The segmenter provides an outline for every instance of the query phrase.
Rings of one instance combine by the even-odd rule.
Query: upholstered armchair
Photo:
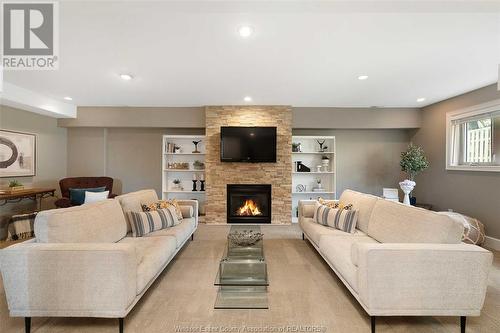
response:
[[[106,187],[106,191],[109,191],[109,198],[113,198],[117,195],[112,193],[113,183],[113,179],[110,177],[73,177],[61,179],[59,183],[61,191],[62,197],[55,202],[55,206],[59,208],[64,208],[74,206],[70,199],[70,188],[87,188]]]

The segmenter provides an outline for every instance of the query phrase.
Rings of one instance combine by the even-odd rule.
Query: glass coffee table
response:
[[[235,244],[228,239],[225,253],[219,264],[219,268],[216,279],[214,284],[219,287],[215,305],[215,309],[268,309],[267,287],[269,284],[267,272],[267,266],[264,255],[263,241],[261,240],[254,244],[249,246],[239,246]],[[230,233],[237,231],[250,230],[254,232],[260,232],[260,226],[231,226]]]

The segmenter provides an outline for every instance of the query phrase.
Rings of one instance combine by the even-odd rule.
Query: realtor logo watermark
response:
[[[2,65],[5,70],[54,70],[58,69],[59,33],[58,17],[59,13],[58,2],[52,1],[41,1],[39,2],[2,2]]]

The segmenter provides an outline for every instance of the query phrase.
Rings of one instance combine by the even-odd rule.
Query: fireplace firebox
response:
[[[227,223],[271,223],[271,184],[227,184]]]

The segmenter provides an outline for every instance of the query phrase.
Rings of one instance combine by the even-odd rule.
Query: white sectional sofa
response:
[[[359,210],[357,229],[351,234],[315,223],[313,219],[316,200],[299,201],[299,223],[305,237],[309,240],[365,310],[371,317],[372,332],[375,332],[375,316],[460,316],[461,331],[465,333],[465,324],[466,316],[479,316],[486,294],[488,273],[492,263],[492,253],[478,246],[461,243],[463,226],[443,215],[430,211],[405,205],[362,193],[346,190],[341,194],[340,201],[345,204],[352,203],[354,208]]]
[[[196,230],[198,222],[198,202],[190,200],[179,201],[183,217],[182,222],[174,227],[157,231],[140,238],[130,237],[130,226],[127,222],[124,213],[128,211],[141,211],[141,203],[150,203],[158,200],[155,190],[144,190],[119,196],[114,199],[69,208],[44,211],[38,214],[35,223],[35,239],[8,247],[0,252],[0,264],[10,315],[25,317],[26,332],[30,331],[31,317],[94,317],[119,318],[119,330],[123,332],[123,319],[139,300],[149,287]]]

